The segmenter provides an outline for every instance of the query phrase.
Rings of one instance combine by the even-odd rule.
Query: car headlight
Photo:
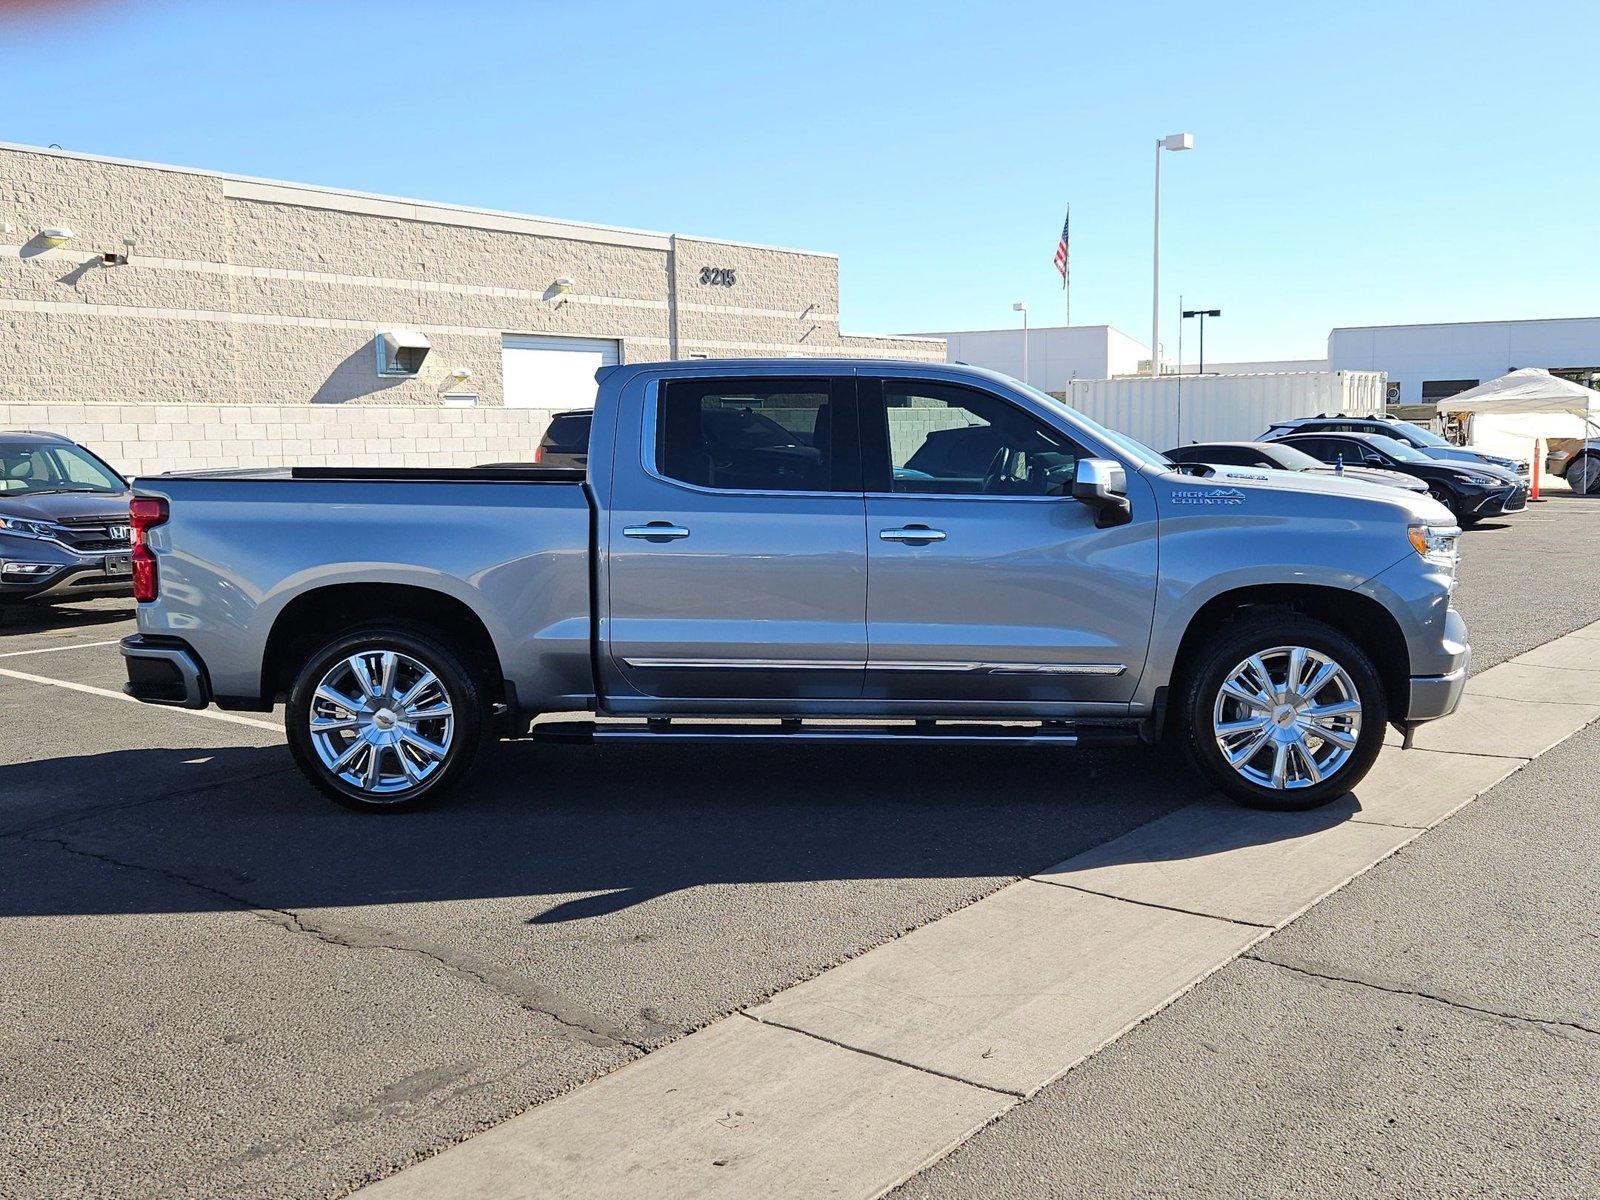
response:
[[[62,532],[61,527],[47,522],[41,522],[0,516],[0,533],[31,538],[57,540]]]
[[[1408,538],[1413,548],[1426,562],[1453,570],[1459,561],[1459,539],[1462,531],[1457,527],[1414,523],[1408,526]]]

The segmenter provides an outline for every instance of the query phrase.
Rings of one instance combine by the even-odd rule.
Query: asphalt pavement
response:
[[[336,1196],[1047,866],[1191,803],[1202,791],[1185,766],[1166,752],[792,747],[499,747],[467,794],[435,811],[377,820],[330,806],[294,774],[276,731],[126,703],[113,640],[131,628],[127,605],[100,602],[0,627],[0,1094],[0,1195]],[[1274,1107],[1315,1120],[1397,1087],[1419,1128],[1448,1101],[1446,1129],[1486,1132],[1468,1118],[1498,1094],[1511,1147],[1553,1137],[1580,1169],[1585,1078],[1596,1078],[1588,1033],[1551,1034],[1567,1017],[1593,1028],[1593,956],[1574,931],[1593,927],[1593,875],[1546,893],[1538,837],[1506,824],[1528,875],[1495,871],[1487,845],[1442,867],[1477,907],[1418,892],[1377,936],[1391,891],[1339,923],[1328,915],[1501,805],[1501,795],[1560,762],[1571,793],[1565,819],[1594,820],[1581,789],[1595,763],[1593,733],[1581,735],[1278,935],[906,1186],[910,1195],[1266,1194],[1227,1174],[1221,1124],[1270,1172],[1277,1155],[1349,1171],[1383,1131],[1333,1123],[1325,1162]],[[1460,594],[1481,668],[1600,618],[1600,597],[1570,581],[1592,576],[1600,504],[1567,496],[1468,533]],[[1491,991],[1454,928],[1530,949],[1536,970],[1503,953]],[[1402,1178],[1442,1179],[1460,1139],[1434,1128]],[[1440,1001],[1370,985],[1419,968],[1393,945],[1422,945]],[[1160,1032],[1189,1013],[1211,1045],[1172,1058]],[[1383,1005],[1424,1005],[1408,1040],[1369,1026]],[[1487,1029],[1458,999],[1512,1015]],[[1282,952],[1328,920],[1327,940]],[[1116,1069],[1083,1109],[1084,1082]],[[1560,906],[1577,913],[1564,927],[1539,920]],[[1462,1058],[1460,1087],[1437,1064]],[[1590,1009],[1572,1007],[1588,980]]]

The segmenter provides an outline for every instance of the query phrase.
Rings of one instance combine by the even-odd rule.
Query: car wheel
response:
[[[1600,457],[1584,454],[1568,465],[1564,476],[1574,494],[1587,495],[1600,494]]]
[[[1429,496],[1448,509],[1456,519],[1458,524],[1463,524],[1464,518],[1461,512],[1455,495],[1438,484],[1429,484],[1428,489]]]
[[[454,788],[472,767],[488,716],[482,690],[459,656],[446,645],[426,635],[400,627],[376,626],[343,633],[312,655],[296,675],[286,709],[288,741],[298,767],[316,787],[342,805],[363,812],[394,812],[414,809]]]
[[[1288,611],[1227,624],[1203,647],[1184,692],[1182,710],[1190,754],[1206,777],[1230,798],[1251,807],[1283,811],[1311,810],[1347,792],[1368,773],[1381,747],[1387,718],[1385,694],[1373,659],[1344,634],[1322,622]]]

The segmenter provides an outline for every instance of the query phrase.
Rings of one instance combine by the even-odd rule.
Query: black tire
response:
[[[1600,459],[1592,455],[1584,454],[1574,459],[1567,467],[1564,477],[1574,494],[1589,495],[1600,493]]]
[[[1182,687],[1179,712],[1186,749],[1203,775],[1229,798],[1249,807],[1279,811],[1300,811],[1318,807],[1348,792],[1367,774],[1380,751],[1387,722],[1387,702],[1377,668],[1370,656],[1342,632],[1323,622],[1290,611],[1279,610],[1234,620],[1220,629],[1202,647]],[[1213,722],[1223,685],[1250,656],[1301,646],[1337,663],[1360,703],[1359,724],[1349,756],[1319,781],[1278,788],[1257,783],[1230,764],[1218,742]],[[1276,749],[1267,741],[1245,765],[1262,764]],[[1299,775],[1308,778],[1310,772],[1298,769],[1304,761],[1298,749],[1287,756]],[[1333,745],[1319,742],[1311,757]]]
[[[1428,488],[1429,495],[1435,500],[1447,508],[1463,528],[1469,523],[1469,518],[1464,517],[1459,499],[1452,491],[1438,484],[1430,484]]]
[[[456,651],[430,634],[401,625],[375,624],[342,632],[310,656],[295,677],[286,708],[287,738],[296,765],[314,786],[341,805],[360,812],[390,813],[414,810],[441,797],[459,785],[471,769],[481,745],[488,720],[488,707],[481,684]],[[433,673],[452,714],[448,728],[440,721],[408,725],[412,732],[442,738],[447,752],[437,761],[396,743],[378,752],[377,759],[404,773],[391,789],[378,794],[351,783],[322,759],[310,725],[318,686],[330,672],[354,656],[392,652]],[[425,768],[429,773],[414,784],[404,784],[411,771]],[[331,735],[351,747],[364,733]],[[367,718],[373,730],[388,707],[380,703],[377,716]],[[351,691],[340,693],[358,699]]]

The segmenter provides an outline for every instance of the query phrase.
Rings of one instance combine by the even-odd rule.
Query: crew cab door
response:
[[[826,375],[712,377],[690,374],[649,384],[637,433],[619,430],[612,499],[604,532],[609,606],[604,625],[612,682],[606,699],[615,712],[627,709],[629,695],[663,700],[731,698],[749,702],[856,698],[861,693],[866,651],[867,558],[853,378]]]
[[[971,386],[886,374],[859,380],[869,568],[867,696],[900,700],[1117,705],[1130,700],[1149,644],[1157,578],[1155,501],[1138,471],[1128,470],[1132,522],[1097,529],[1094,510],[1070,496],[1077,461],[1092,454],[1058,426],[1009,397]]]

